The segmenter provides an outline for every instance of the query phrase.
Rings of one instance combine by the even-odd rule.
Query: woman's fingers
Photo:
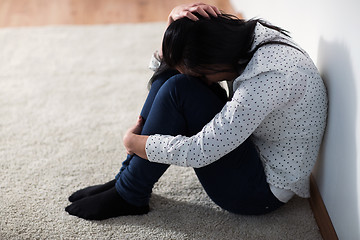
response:
[[[189,18],[191,20],[195,21],[199,20],[198,17],[197,17],[193,14],[194,13],[190,11],[187,11],[183,12],[183,15],[179,15],[179,18],[175,19],[177,20],[182,18],[185,17]]]
[[[219,9],[217,7],[205,4],[197,4],[199,5],[194,5],[188,10],[190,11],[199,13],[202,16],[208,18],[210,17],[209,14],[214,17],[218,17],[216,16],[221,15],[221,13]]]
[[[135,125],[133,128],[133,133],[136,134],[140,134],[142,130],[144,123],[144,121],[142,117],[143,116],[139,116]]]
[[[221,14],[220,10],[217,7],[206,4],[200,3],[195,3],[197,4],[193,4],[187,5],[189,4],[180,5],[174,8],[169,15],[169,24],[177,20],[185,17],[190,19],[191,20],[195,21],[199,20],[195,13],[197,13],[205,18],[210,18],[210,16],[216,17]]]
[[[169,16],[169,23],[170,23],[179,19],[186,17],[194,21],[197,21],[198,19],[192,12],[194,12],[194,8],[193,11],[189,10],[194,6],[190,5],[180,5],[176,7],[175,7],[171,12]]]
[[[202,16],[206,18],[210,18],[209,14],[205,11],[203,7],[199,6],[195,8],[197,9],[193,11],[196,12],[200,14]]]

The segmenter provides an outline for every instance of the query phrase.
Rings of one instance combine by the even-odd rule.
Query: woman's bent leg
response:
[[[70,201],[74,203],[67,207],[66,211],[73,215],[75,215],[82,218],[99,220],[121,215],[142,214],[148,212],[148,206],[138,207],[129,204],[120,197],[120,199],[115,187],[117,178],[104,184],[92,186],[82,189],[72,194],[69,198]],[[179,72],[172,70],[168,70],[157,77],[157,78],[153,83],[150,90],[141,112],[141,116],[146,120],[146,119],[151,108],[155,97],[158,91],[167,79]],[[126,160],[123,163],[122,170],[127,168],[133,156],[128,155]]]
[[[213,201],[223,208],[231,212],[245,214],[263,214],[274,210],[283,205],[272,193],[267,182],[263,167],[257,151],[251,140],[248,139],[232,152],[220,159],[214,163],[202,168],[194,169],[205,190]],[[149,117],[148,125],[144,126],[144,130],[143,134],[148,135],[159,133],[171,135],[176,135],[178,134],[190,136],[195,134],[221,110],[226,101],[223,94],[216,85],[212,87],[206,86],[196,79],[179,75],[171,80],[157,96],[159,99],[154,106]],[[149,197],[153,185],[149,185],[145,199]],[[160,174],[152,180],[153,184],[162,174]],[[156,125],[160,128],[151,129]],[[147,168],[138,167],[138,170]]]
[[[189,107],[193,102],[189,102],[189,100],[197,102],[206,102],[208,105],[208,109],[221,109],[225,101],[220,101],[218,96],[213,93],[212,90],[207,87],[197,79],[182,75],[177,75],[170,79],[162,86],[155,99],[143,128],[142,133],[144,135],[160,134],[175,135],[181,134],[184,135],[189,135],[197,131],[215,115],[216,110],[206,111],[206,108],[198,109]],[[168,165],[150,162],[134,155],[127,167],[122,169],[121,173],[117,175],[116,189],[125,200],[137,206],[143,206],[148,204],[152,190],[154,185],[167,169]],[[189,114],[195,119],[208,119],[205,121],[200,121],[196,124],[188,125],[187,120]]]
[[[176,75],[163,84],[157,93],[146,120],[141,134],[147,135],[159,133],[175,135],[180,134],[185,135],[189,135],[197,131],[219,111],[223,105],[225,101],[220,101],[218,96],[211,90],[198,80],[184,75]],[[149,211],[148,203],[153,186],[168,168],[168,165],[150,162],[134,155],[127,164],[122,166],[121,173],[117,177],[115,187],[100,193],[78,200],[66,208],[69,213],[85,219],[95,219],[99,220],[122,215],[143,214]],[[188,117],[196,120],[190,126],[187,121]],[[202,119],[204,121],[198,121],[195,119]],[[200,101],[204,103],[199,105]]]
[[[217,161],[209,165],[202,168],[195,169],[196,174],[208,195],[215,203],[224,209],[237,214],[248,214],[255,215],[268,213],[278,208],[283,205],[272,193],[267,182],[262,163],[255,147],[251,140],[248,139],[234,150]]]
[[[263,168],[257,152],[251,141],[247,140],[234,151],[212,164],[195,170],[198,177],[204,188],[214,202],[223,208],[234,213],[251,214],[261,214],[274,210],[283,204],[272,195],[267,183]],[[211,88],[203,84],[197,79],[182,75],[178,75],[168,80],[161,88],[155,99],[147,120],[144,126],[142,134],[147,135],[155,134],[182,135],[190,136],[195,134],[220,111],[226,101],[223,94],[216,86]],[[120,178],[116,184],[117,191],[123,198],[135,205],[147,204],[154,184],[162,175],[168,166],[162,164],[152,163],[138,157],[134,156],[125,172],[120,174]]]
[[[196,133],[221,110],[225,102],[224,98],[214,93],[218,88],[211,89],[196,79],[182,75],[177,75],[169,80],[162,86],[157,94],[149,112],[149,115],[145,123],[142,134],[146,135],[159,133],[164,134],[176,135],[178,134],[190,136]],[[168,166],[163,164],[151,163],[136,156],[134,156],[122,170],[117,179],[116,186],[117,195],[122,199],[126,199],[125,203],[117,199],[118,204],[110,209],[114,208],[117,215],[139,214],[146,212],[146,207],[150,196],[153,185],[161,176]],[[221,165],[222,159],[216,162],[219,168],[217,172],[215,165],[210,165],[199,170],[196,170],[198,176],[205,189],[213,200],[222,207],[231,211],[238,212],[235,206],[241,205],[244,202],[240,195],[244,194],[243,197],[247,198],[247,192],[238,188],[227,187],[225,191],[216,191],[227,185],[231,186],[235,182],[247,179],[244,184],[253,182],[251,178],[238,179],[239,172],[234,171],[230,171],[235,165],[241,165],[241,155],[239,161],[225,161]],[[130,213],[117,205],[121,204],[128,204],[131,203],[129,208],[134,210],[135,213]],[[102,201],[101,205],[107,205],[108,200],[107,197],[113,198],[114,189],[112,189],[110,194],[102,196],[107,202]],[[235,199],[230,204],[227,200],[233,196],[235,191],[243,194],[235,194]],[[215,188],[211,184],[217,179],[223,179]],[[99,203],[99,199],[91,198],[87,203],[90,201]],[[109,213],[109,209],[99,210]],[[116,204],[116,201],[112,201],[111,204]],[[108,218],[114,215],[113,211]],[[138,208],[143,209],[139,213]],[[137,208],[131,207],[142,206]],[[246,172],[245,168],[242,172]]]
[[[168,69],[170,70],[165,71],[158,76],[154,81],[149,92],[146,100],[144,104],[140,115],[146,120],[147,117],[150,110],[155,97],[158,91],[167,79],[179,73],[175,70]],[[115,186],[116,178],[106,183],[88,187],[79,190],[75,192],[69,197],[69,201],[72,202],[82,199],[82,198],[91,196],[100,193],[109,189]],[[128,165],[130,160],[131,160],[132,156],[128,155],[126,159],[123,163],[123,169]]]
[[[179,73],[178,72],[178,71],[170,69],[162,73],[154,80],[152,84],[149,92],[141,111],[140,116],[144,119],[145,123],[147,119],[155,98],[159,90],[166,81],[173,76]],[[119,173],[116,177],[117,180],[122,170],[123,170],[128,166],[133,156],[129,155],[128,155],[125,161],[123,161],[122,166]]]

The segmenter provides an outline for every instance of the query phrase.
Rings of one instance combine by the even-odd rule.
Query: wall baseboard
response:
[[[338,240],[338,237],[332,223],[329,215],[326,208],[316,183],[315,178],[311,174],[310,181],[310,194],[311,196],[309,200],[312,210],[318,226],[323,239],[326,240]]]

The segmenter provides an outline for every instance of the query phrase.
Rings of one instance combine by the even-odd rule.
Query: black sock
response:
[[[70,214],[82,218],[89,220],[101,220],[119,216],[134,215],[140,215],[145,214],[149,212],[149,207],[148,205],[140,207],[135,206],[128,203],[118,194],[115,187],[114,187],[98,194],[83,198],[73,203],[64,209]]]
[[[108,183],[92,186],[90,186],[83,189],[79,190],[74,193],[69,197],[69,201],[72,202],[79,200],[85,197],[91,196],[102,192],[107,190],[115,186],[116,180],[115,178],[114,180],[107,182]]]

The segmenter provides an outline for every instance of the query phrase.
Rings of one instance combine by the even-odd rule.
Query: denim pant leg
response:
[[[142,130],[142,135],[163,134],[177,135],[180,134],[189,136],[197,132],[219,111],[226,101],[220,101],[218,96],[209,88],[199,81],[198,79],[179,74],[169,79],[161,86],[157,92]],[[119,194],[128,202],[138,206],[146,205],[149,201],[153,186],[168,168],[167,164],[152,163],[135,155],[133,156],[128,156],[127,160],[124,162],[120,172],[116,177],[116,188]],[[202,102],[207,103],[207,107],[200,110],[195,106],[198,106],[197,102]],[[187,122],[189,117],[194,119],[190,126]],[[204,119],[200,121],[197,120]]]
[[[267,183],[263,168],[257,152],[251,141],[247,140],[235,150],[214,163],[195,170],[198,177],[205,190],[213,201],[226,210],[237,213],[250,214],[261,214],[275,209],[282,204],[272,195]],[[174,135],[179,134],[189,136],[195,134],[220,111],[225,102],[217,88],[206,86],[197,79],[182,75],[176,75],[167,81],[160,89],[156,96],[143,130],[142,134],[149,135],[156,133]],[[120,175],[116,185],[118,192],[128,201],[137,205],[147,204],[154,184],[166,170],[168,166],[163,164],[151,163],[138,157],[134,156],[130,163]]]
[[[154,100],[159,90],[164,83],[171,77],[179,73],[177,72],[179,71],[169,69],[158,76],[153,82],[144,104],[141,111],[140,116],[146,121]],[[119,172],[115,178],[118,179],[121,172],[123,170],[128,166],[130,162],[133,157],[132,155],[127,155],[126,159],[123,161],[122,166]]]
[[[122,162],[122,166],[119,172],[115,177],[117,181],[116,185],[115,185],[118,191],[125,192],[124,188],[128,188],[129,193],[136,190],[136,186],[132,186],[131,181],[137,181],[135,180],[131,180],[132,176],[137,174],[141,175],[141,172],[135,173],[133,169],[138,170],[147,169],[143,167],[135,167],[137,162],[141,161],[139,157],[135,155],[127,155],[126,159]],[[155,98],[159,90],[166,81],[171,77],[179,73],[175,70],[171,70],[171,69],[164,72],[157,77],[153,82],[150,89],[140,114],[143,118],[145,122],[152,107]],[[137,199],[135,197],[131,197],[131,194],[123,194],[125,199],[129,202],[131,202],[136,205],[141,206],[146,205],[150,197],[151,191],[150,191],[141,198]],[[154,164],[159,172],[157,175],[161,174],[167,170],[168,166],[164,164]],[[132,162],[132,167],[128,168],[132,159],[135,159],[133,163]],[[125,171],[124,176],[121,180],[120,176],[123,171]],[[149,182],[152,182],[151,178]],[[144,188],[149,188],[148,186]],[[141,193],[137,195],[142,195]]]
[[[283,205],[272,193],[266,179],[262,163],[257,150],[250,138],[249,138],[233,151],[211,164],[201,168],[195,169],[196,175],[210,198],[218,205],[224,209],[233,213],[251,215],[256,215],[268,213],[278,208]]]
[[[272,193],[267,182],[262,162],[259,156],[257,149],[249,138],[234,150],[217,161],[207,166],[195,169],[198,178],[207,193],[212,200],[222,208],[234,213],[245,214],[263,214],[274,210],[283,205]],[[199,132],[222,108],[226,102],[217,85],[211,87],[205,85],[193,78],[183,79],[179,78],[182,80],[175,84],[176,88],[173,92],[173,101],[176,101],[176,108],[182,117],[186,124],[185,132],[179,134],[191,136]]]

